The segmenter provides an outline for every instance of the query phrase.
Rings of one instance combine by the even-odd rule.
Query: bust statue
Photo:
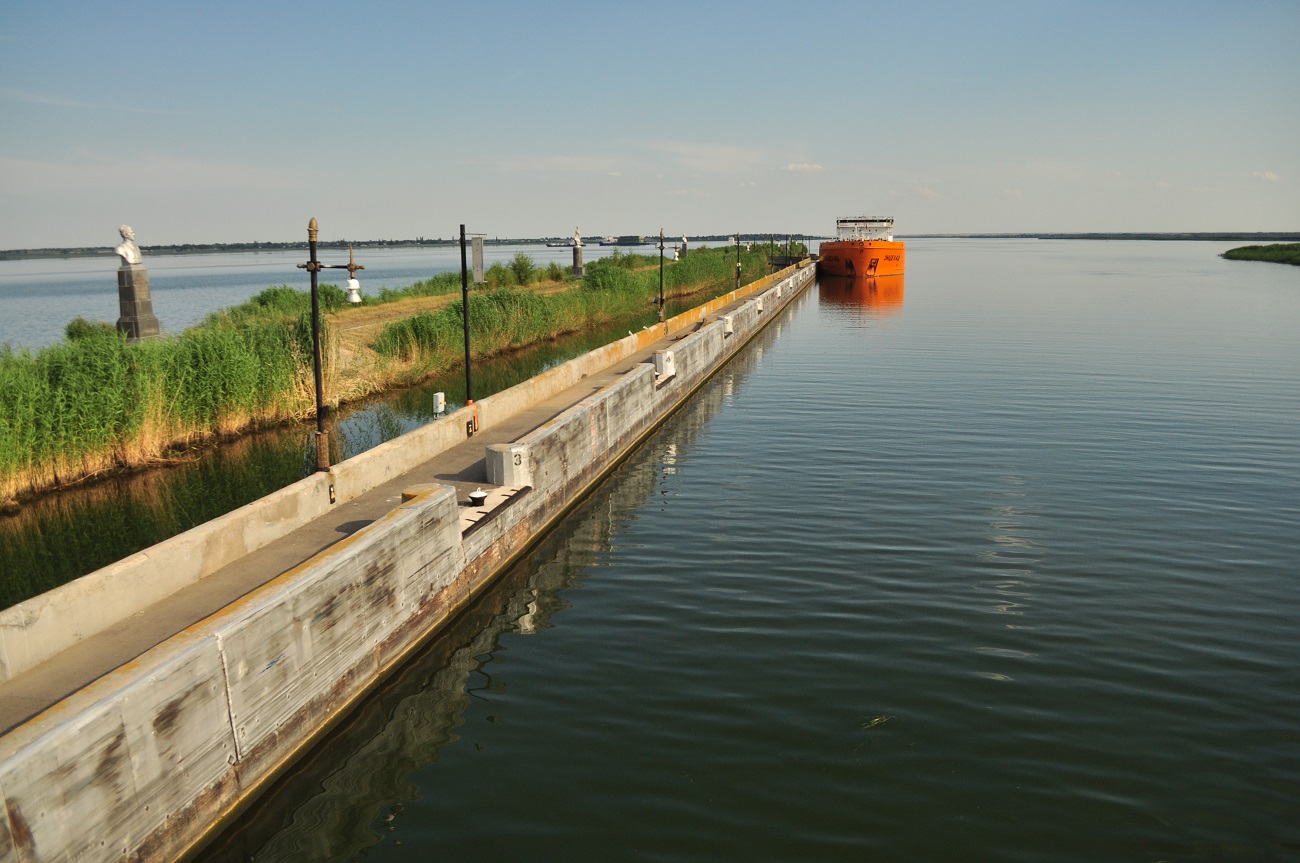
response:
[[[137,265],[142,263],[141,251],[135,241],[135,235],[131,227],[123,224],[119,229],[123,242],[115,248],[115,252],[121,257],[123,266],[130,265]]]

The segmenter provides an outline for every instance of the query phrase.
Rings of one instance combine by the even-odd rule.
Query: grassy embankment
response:
[[[154,463],[202,442],[255,427],[309,418],[314,405],[308,292],[283,286],[268,289],[244,304],[215,314],[179,335],[128,345],[112,326],[76,320],[68,325],[67,340],[34,353],[0,347],[0,500],[11,505],[23,497],[106,472]],[[356,308],[347,307],[337,286],[323,285],[325,391],[331,404],[354,400],[393,386],[406,385],[458,364],[463,355],[463,323],[459,274],[444,274],[400,290],[385,290]],[[557,264],[540,270],[522,253],[506,266],[496,264],[486,272],[487,285],[471,292],[470,315],[474,356],[485,357],[643,313],[658,290],[658,256],[621,255],[589,264],[586,279],[572,283]],[[734,249],[698,249],[664,269],[668,296],[717,295],[734,286]],[[747,281],[767,271],[765,258],[756,252],[741,257]],[[386,316],[380,305],[396,311],[384,325],[373,322]]]
[[[1222,254],[1225,259],[1273,262],[1300,266],[1300,243],[1287,243],[1285,244],[1253,245],[1235,248],[1227,251]]]

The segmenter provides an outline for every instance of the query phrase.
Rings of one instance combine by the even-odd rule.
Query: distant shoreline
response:
[[[1170,232],[1050,233],[1021,232],[1017,233],[933,233],[897,235],[899,239],[995,239],[1212,241],[1234,242],[1247,241],[1300,242],[1300,232]],[[146,256],[161,256],[306,250],[306,243],[297,241],[196,244],[178,244],[140,247]],[[112,246],[0,250],[0,260],[16,260],[84,257],[114,257]],[[410,240],[324,241],[317,245],[324,249],[346,249],[351,245],[359,249],[390,248],[454,247],[458,240],[428,240],[423,238]],[[826,239],[812,235],[755,233],[740,235],[746,243],[788,239],[803,241]],[[558,238],[487,238],[486,245],[543,245]],[[719,234],[690,237],[693,242],[713,242],[731,239],[734,235]]]
[[[1093,240],[1225,241],[1262,240],[1275,241],[1300,241],[1300,232],[1120,232],[1106,233],[1097,232],[1093,233],[976,233],[954,234],[940,233],[897,235],[899,239],[942,238],[987,239]]]
[[[1259,245],[1253,245],[1236,248],[1225,251],[1221,256],[1225,259],[1277,263],[1300,266],[1300,243],[1293,243],[1285,244],[1280,243],[1263,246]]]

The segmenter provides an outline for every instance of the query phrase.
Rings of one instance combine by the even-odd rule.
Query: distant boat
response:
[[[647,241],[644,236],[634,235],[624,235],[616,237],[610,236],[600,241],[600,245],[605,246],[634,246],[647,245]]]
[[[849,276],[882,276],[903,274],[905,267],[905,243],[893,239],[893,218],[850,217],[837,220],[837,239],[820,243],[818,264],[819,271],[828,275]]]
[[[574,242],[571,240],[555,241],[548,241],[545,243],[546,247],[557,248],[562,248],[574,246]]]

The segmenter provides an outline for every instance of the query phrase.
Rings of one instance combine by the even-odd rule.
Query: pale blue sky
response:
[[[0,6],[0,248],[116,244],[116,225],[129,222],[144,243],[299,239],[315,215],[325,238],[449,237],[459,224],[499,237],[623,233],[828,232],[839,215],[893,215],[901,232],[1300,230],[1300,2],[945,3],[521,3],[357,2],[97,3],[12,1]]]

